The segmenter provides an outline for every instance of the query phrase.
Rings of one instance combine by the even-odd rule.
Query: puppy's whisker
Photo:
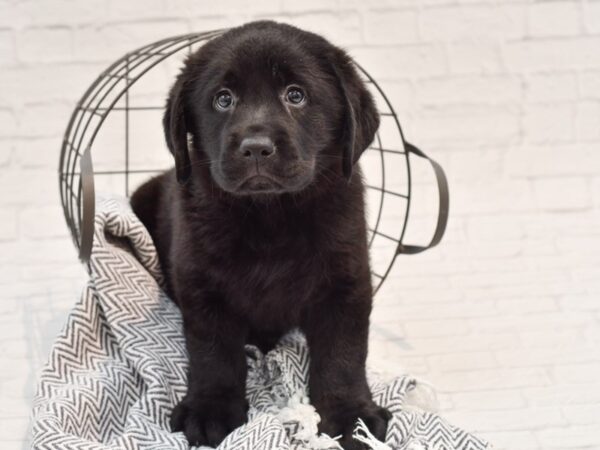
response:
[[[337,179],[339,179],[340,174],[328,167],[324,167],[322,171],[321,170],[321,174],[325,179],[325,180],[331,183],[335,183]]]
[[[343,156],[337,155],[317,154],[317,158],[322,158],[339,159],[343,159]]]
[[[192,167],[197,167],[210,166],[212,163],[212,161],[208,161],[194,161],[190,162],[189,166]]]

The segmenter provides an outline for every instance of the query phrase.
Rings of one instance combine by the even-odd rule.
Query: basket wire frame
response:
[[[94,178],[105,175],[124,175],[123,193],[128,197],[131,189],[130,181],[133,174],[155,175],[163,171],[164,167],[153,169],[132,167],[130,156],[131,150],[131,139],[130,130],[132,114],[138,111],[163,110],[163,105],[132,106],[130,100],[130,91],[137,81],[156,66],[171,56],[181,52],[192,53],[194,45],[200,45],[208,40],[221,34],[224,30],[187,34],[158,41],[129,52],[102,72],[80,99],[69,121],[62,144],[59,167],[59,183],[61,200],[65,218],[75,244],[84,262],[89,258],[93,237],[94,193]],[[369,249],[377,238],[382,238],[393,246],[391,255],[381,272],[372,271],[374,292],[378,290],[388,276],[398,254],[402,252],[404,236],[410,208],[411,188],[410,162],[401,126],[392,106],[386,95],[377,83],[359,64],[355,63],[364,80],[382,100],[385,110],[379,110],[381,117],[391,119],[399,135],[400,149],[385,147],[379,131],[367,151],[377,153],[379,157],[380,183],[376,184],[365,181],[366,189],[378,193],[377,208],[374,224],[369,230]],[[123,111],[124,137],[123,141],[124,163],[122,167],[106,170],[93,170],[92,152],[96,138],[106,119],[113,111]],[[401,222],[395,235],[381,231],[380,227],[387,196],[401,198],[404,203]],[[390,154],[402,157],[405,174],[403,191],[399,192],[386,184],[386,159]],[[393,165],[395,171],[403,168]]]

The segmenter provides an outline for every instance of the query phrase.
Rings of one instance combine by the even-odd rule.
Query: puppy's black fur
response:
[[[267,352],[284,332],[298,326],[306,335],[311,355],[309,395],[321,417],[320,430],[332,436],[343,435],[342,444],[346,449],[363,448],[350,436],[357,418],[362,418],[376,437],[384,440],[389,413],[373,403],[364,372],[372,298],[361,173],[355,163],[372,140],[380,121],[374,104],[346,53],[314,34],[274,22],[262,21],[235,28],[205,44],[187,60],[170,93],[163,121],[167,143],[176,160],[176,168],[140,186],[131,199],[133,209],[150,231],[166,274],[168,291],[182,310],[190,363],[188,392],[171,417],[172,429],[184,431],[190,443],[216,446],[229,432],[246,421],[245,381],[246,377],[245,343],[254,343]]]

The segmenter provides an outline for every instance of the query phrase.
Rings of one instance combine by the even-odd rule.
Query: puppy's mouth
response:
[[[233,164],[223,161],[219,164],[211,165],[213,180],[224,190],[235,195],[244,196],[267,196],[301,191],[313,181],[314,175],[312,164],[300,164],[275,167],[267,167],[257,164],[250,167],[246,165]]]
[[[275,193],[283,192],[284,188],[278,181],[271,177],[262,174],[260,175],[253,175],[245,179],[237,188],[237,192],[241,194]]]

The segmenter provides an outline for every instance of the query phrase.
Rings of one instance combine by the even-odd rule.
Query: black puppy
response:
[[[351,435],[357,419],[362,418],[376,437],[384,440],[390,412],[375,405],[364,375],[372,297],[361,173],[355,163],[373,138],[380,121],[373,101],[356,72],[350,56],[321,37],[283,24],[263,20],[235,28],[212,40],[189,57],[170,92],[164,117],[165,140],[176,161],[175,169],[145,183],[130,199],[134,210],[148,228],[156,244],[168,284],[167,289],[182,311],[190,365],[187,397],[173,410],[171,429],[184,431],[190,443],[216,445],[231,431],[246,421],[245,381],[247,372],[244,345],[252,342],[267,352],[283,333],[297,326],[306,334],[311,356],[309,395],[321,417],[320,431],[335,436],[342,434],[342,444],[346,449],[363,448]]]

